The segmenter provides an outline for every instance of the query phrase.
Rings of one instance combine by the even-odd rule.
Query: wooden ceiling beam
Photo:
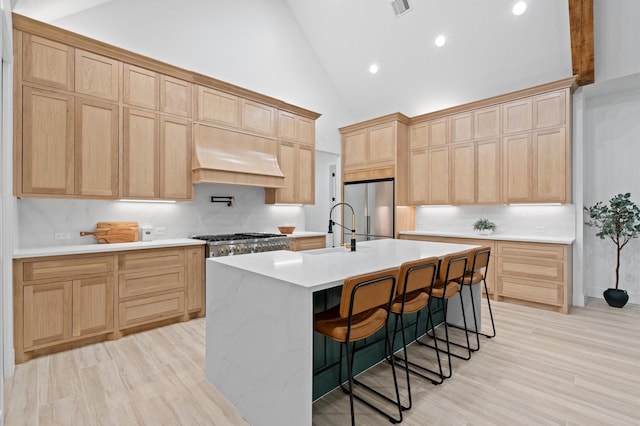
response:
[[[594,60],[594,38],[593,15],[593,0],[569,0],[569,14],[572,56],[572,65],[573,75],[577,76],[577,85],[580,86],[591,84],[595,81]]]

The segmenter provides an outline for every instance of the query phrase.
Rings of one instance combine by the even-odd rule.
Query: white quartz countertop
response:
[[[546,235],[542,234],[538,235],[518,235],[495,233],[488,235],[480,235],[474,232],[452,232],[430,231],[403,231],[398,234],[405,235],[430,236],[441,237],[471,238],[474,239],[500,240],[507,241],[534,242],[560,244],[571,244],[575,241],[575,237],[558,236]]]
[[[294,231],[294,233],[286,235],[291,238],[296,238],[313,237],[326,236],[327,234],[322,232],[302,231]]]
[[[265,276],[318,291],[341,284],[346,277],[388,268],[395,268],[404,262],[434,256],[441,257],[446,254],[470,249],[477,246],[454,244],[391,239],[382,239],[358,243],[356,251],[352,252],[342,247],[329,248],[296,252],[288,251],[275,251],[214,258],[209,258],[206,262],[214,262]]]
[[[97,253],[145,249],[179,246],[204,245],[205,241],[186,238],[178,239],[164,239],[151,241],[107,244],[100,244],[96,243],[92,244],[73,245],[17,249],[13,250],[13,259],[21,258],[42,257],[48,256]]]

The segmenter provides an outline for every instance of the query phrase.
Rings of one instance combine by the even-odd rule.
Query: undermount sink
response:
[[[333,253],[351,253],[350,249],[349,248],[341,247],[331,247],[329,248],[309,250],[304,252],[304,253],[314,255],[319,255]],[[358,247],[356,244],[356,251],[363,249],[367,249],[370,247]]]

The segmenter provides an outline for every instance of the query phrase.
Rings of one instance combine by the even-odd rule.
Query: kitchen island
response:
[[[339,247],[300,252],[278,251],[206,259],[206,286],[207,312],[205,373],[208,380],[229,399],[246,419],[254,425],[312,425],[313,349],[313,293],[341,286],[346,277],[399,266],[404,262],[434,256],[438,257],[476,247],[467,245],[383,239],[358,243],[357,251],[351,252]]]

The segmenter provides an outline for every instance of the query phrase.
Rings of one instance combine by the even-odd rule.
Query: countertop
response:
[[[107,244],[97,244],[99,243],[76,245],[47,247],[16,249],[13,252],[13,259],[23,258],[40,257],[60,255],[82,254],[134,250],[179,246],[204,245],[205,241],[186,238],[181,238],[177,239],[163,239],[151,241]]]
[[[575,241],[574,237],[561,237],[542,234],[538,235],[518,235],[495,233],[488,235],[482,235],[472,232],[451,232],[429,231],[401,231],[399,235],[435,236],[433,237],[447,237],[494,240],[507,241],[532,242],[562,244],[571,244]]]
[[[275,251],[223,257],[209,258],[206,262],[214,262],[254,273],[316,291],[332,287],[343,282],[346,277],[387,268],[395,268],[404,262],[434,256],[440,257],[449,253],[471,249],[478,246],[393,239],[381,239],[358,243],[356,251],[352,252],[342,247],[328,248],[296,252],[288,251]]]

